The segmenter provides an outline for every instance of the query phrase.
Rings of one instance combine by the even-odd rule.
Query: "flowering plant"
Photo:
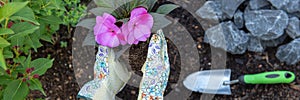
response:
[[[146,41],[150,37],[151,33],[156,31],[167,26],[171,22],[164,16],[169,13],[173,10],[179,6],[171,4],[160,5],[157,9],[153,9],[157,0],[94,0],[97,6],[89,11],[95,15],[96,15],[96,18],[92,18],[86,19],[81,21],[77,26],[81,26],[86,28],[90,30],[90,31],[83,44],[84,45],[95,45],[95,42],[90,40],[95,40],[99,44],[110,47],[116,47],[120,45],[133,44],[137,44],[141,41]]]
[[[127,46],[115,54],[112,48],[120,45],[133,44],[137,44],[141,41],[146,41],[150,37],[152,32],[158,33],[153,35],[150,41],[151,46],[149,46],[150,50],[147,51],[158,51],[154,53],[149,53],[148,57],[149,56],[157,58],[151,61],[147,61],[144,66],[148,66],[147,68],[143,68],[143,70],[149,70],[150,66],[152,70],[156,70],[158,66],[164,66],[164,69],[160,69],[159,73],[154,76],[149,75],[142,78],[146,81],[141,81],[141,86],[139,94],[139,100],[143,98],[149,98],[144,95],[149,94],[149,92],[143,91],[145,90],[154,89],[153,85],[148,85],[149,79],[155,79],[157,84],[166,84],[169,73],[169,68],[168,56],[163,54],[167,54],[167,45],[162,32],[161,29],[170,24],[170,21],[165,18],[165,15],[172,11],[174,9],[178,7],[178,6],[172,4],[168,4],[160,6],[156,9],[153,9],[157,0],[94,0],[97,6],[96,8],[89,10],[92,14],[96,15],[96,18],[92,18],[86,19],[81,21],[77,26],[81,26],[89,29],[89,33],[82,45],[95,45],[95,41],[99,44],[98,51],[96,55],[96,59],[94,67],[94,79],[84,84],[78,94],[78,98],[95,99],[100,99],[111,100],[122,88],[129,79],[131,74],[127,71],[126,67],[123,67],[118,59],[119,55],[125,50]],[[163,98],[162,96],[166,85],[158,85],[159,90],[150,93],[159,94],[155,98]],[[163,58],[164,62],[157,64],[157,62],[161,62]]]

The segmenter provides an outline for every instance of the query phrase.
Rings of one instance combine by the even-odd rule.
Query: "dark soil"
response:
[[[35,54],[35,57],[47,57],[49,54],[52,58],[56,58],[52,68],[47,71],[46,74],[40,77],[47,96],[43,96],[39,91],[32,91],[28,99],[33,99],[42,98],[52,100],[74,100],[80,88],[76,82],[76,81],[72,65],[72,38],[74,31],[68,34],[66,27],[62,26],[58,34],[54,36],[54,44],[43,42],[44,46],[38,50],[41,53]],[[276,59],[275,55],[277,48],[268,48],[264,53],[258,53],[248,52],[242,55],[235,55],[227,54],[226,68],[232,69],[231,79],[235,79],[244,74],[249,74],[269,71],[282,70],[286,70],[294,72],[296,76],[300,76],[300,63],[293,65],[287,65]],[[295,88],[298,85],[300,85],[300,77],[296,77],[296,80],[291,84],[262,85],[252,85],[236,84],[231,86],[232,91],[232,95],[216,95],[214,99],[220,100],[235,99],[300,99],[300,91]],[[208,70],[211,66],[211,47],[203,41],[204,32],[201,25],[192,14],[182,8],[178,8],[169,14],[172,18],[177,18],[179,23],[183,25],[193,38],[198,48],[199,52],[195,52],[195,55],[199,55],[201,58],[199,59],[201,68],[198,70]],[[173,89],[170,85],[178,83],[179,73],[182,67],[180,63],[180,55],[175,45],[170,41],[168,41],[168,46],[171,68],[171,72],[169,78],[169,82],[165,94],[166,96]],[[137,45],[133,45],[130,49],[130,64],[135,73],[141,76],[143,75],[140,70],[145,60],[147,51],[148,43],[144,42]],[[118,97],[127,100],[136,100],[138,93],[138,88],[127,85],[122,91],[117,94]],[[199,100],[202,94],[194,92],[186,100]],[[68,42],[68,47],[60,47],[60,41]],[[286,42],[287,43],[292,39],[287,39]]]

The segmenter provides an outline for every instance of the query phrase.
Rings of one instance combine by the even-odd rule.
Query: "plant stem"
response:
[[[3,28],[7,28],[9,18],[5,18],[5,27]]]
[[[3,48],[0,48],[0,63],[1,67],[5,70],[7,70],[7,68],[5,60],[3,54]]]
[[[49,2],[45,5],[43,5],[41,9],[45,8],[52,3],[50,2]]]

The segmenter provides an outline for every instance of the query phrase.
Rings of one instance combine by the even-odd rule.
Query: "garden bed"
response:
[[[44,46],[37,50],[42,53],[36,54],[32,57],[46,57],[49,55],[55,59],[53,67],[46,72],[46,74],[40,77],[47,96],[43,96],[40,92],[34,91],[29,95],[29,99],[43,98],[47,99],[64,100],[71,100],[76,99],[76,96],[80,88],[77,83],[73,69],[72,62],[72,45],[74,32],[74,28],[70,35],[66,30],[66,27],[62,26],[58,32],[58,35],[54,36],[55,40],[54,45],[44,42]],[[246,52],[245,54],[235,55],[227,53],[226,67],[232,70],[231,79],[235,79],[244,74],[248,74],[278,70],[287,70],[295,73],[296,79],[292,84],[300,85],[300,74],[300,63],[293,65],[287,65],[279,61],[275,56],[277,48],[268,48],[262,53]],[[216,95],[214,99],[220,100],[221,99],[227,100],[228,99],[271,99],[275,98],[284,99],[295,99],[300,98],[300,91],[295,88],[290,84],[264,85],[250,85],[236,84],[231,86],[232,95]],[[204,42],[204,32],[201,25],[193,15],[183,8],[177,8],[168,15],[174,19],[178,19],[178,23],[184,26],[191,35],[197,46],[198,52],[193,53],[199,56],[200,65],[199,70],[209,70],[211,67],[211,46]],[[166,88],[165,95],[167,95],[173,89],[171,84],[177,84],[180,70],[185,66],[180,66],[180,54],[179,54],[176,46],[172,44],[172,39],[168,43],[169,48],[168,48],[171,66],[171,72],[167,89]],[[140,44],[131,46],[130,59],[130,64],[135,73],[142,76],[140,69],[145,61],[147,50],[147,43],[140,43]],[[125,100],[133,100],[137,98],[138,92],[138,88],[132,87],[127,85],[117,96]],[[198,100],[202,94],[194,92],[186,99],[191,100]],[[60,41],[64,41],[68,43],[67,47],[61,47]],[[204,2],[200,0],[194,0],[198,3],[193,4],[203,4]],[[290,42],[292,38],[287,38],[283,44]],[[184,2],[194,7],[196,5],[190,4],[194,2]]]

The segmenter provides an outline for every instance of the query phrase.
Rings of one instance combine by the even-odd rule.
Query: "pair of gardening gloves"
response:
[[[129,79],[131,74],[128,71],[115,57],[114,51],[110,48],[102,46],[99,47],[96,57],[96,61],[94,67],[94,80],[86,83],[79,92],[78,95],[79,98],[83,98],[89,100],[114,100],[117,93],[122,90],[126,83]],[[168,78],[170,71],[170,67],[168,55],[167,50],[167,44],[162,30],[158,30],[156,34],[153,35],[149,44],[146,62],[144,64],[142,68],[143,76],[140,84],[139,91],[138,100],[162,100],[165,89],[167,85]]]

